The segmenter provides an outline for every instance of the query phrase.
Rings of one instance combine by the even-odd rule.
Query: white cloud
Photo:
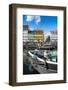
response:
[[[40,22],[41,22],[41,20],[40,16],[35,16],[36,25],[37,24]]]
[[[32,22],[30,21],[35,20],[36,24],[37,24],[42,21],[41,20],[40,16],[33,16],[29,15],[31,16],[27,16],[26,21],[28,22]]]
[[[34,30],[34,28],[32,27],[30,27],[30,30]]]
[[[33,20],[34,18],[34,16],[27,16],[26,21],[28,21],[28,22]]]

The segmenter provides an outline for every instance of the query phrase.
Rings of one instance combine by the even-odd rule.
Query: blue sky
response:
[[[35,16],[27,15],[23,15],[23,24],[26,24],[27,25],[28,23],[29,27],[30,30],[40,29],[47,33],[50,31],[58,29],[57,28],[57,16]]]

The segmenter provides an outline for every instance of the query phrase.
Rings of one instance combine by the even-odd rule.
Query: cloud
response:
[[[34,18],[34,16],[27,16],[26,21],[28,22],[33,20]]]
[[[35,29],[32,27],[30,27],[31,32],[33,30]]]
[[[37,25],[40,21],[41,23],[41,17],[39,16],[30,16],[32,15],[28,16],[27,15],[26,20],[27,22],[31,22],[33,19],[36,23]]]
[[[37,25],[39,22],[41,22],[41,20],[40,16],[35,16],[35,21]]]

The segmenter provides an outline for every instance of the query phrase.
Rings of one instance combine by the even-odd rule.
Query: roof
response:
[[[23,30],[29,30],[29,26],[27,25],[23,25]]]

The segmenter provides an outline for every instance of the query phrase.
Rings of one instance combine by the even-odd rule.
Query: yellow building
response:
[[[34,30],[34,41],[37,42],[43,42],[44,40],[44,34],[43,30]]]

